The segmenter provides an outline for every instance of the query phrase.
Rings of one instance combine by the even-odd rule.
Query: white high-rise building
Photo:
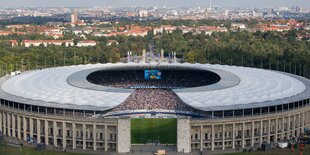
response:
[[[76,11],[73,11],[71,15],[71,23],[77,23],[78,21],[78,15]]]
[[[211,12],[212,8],[212,0],[209,0],[209,9]]]

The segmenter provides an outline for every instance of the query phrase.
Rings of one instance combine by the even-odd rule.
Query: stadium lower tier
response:
[[[47,145],[76,149],[106,151],[127,152],[131,152],[131,123],[130,119],[121,119],[84,117],[70,117],[55,115],[50,115],[20,110],[13,107],[5,106],[1,105],[0,110],[0,132],[7,136],[26,141],[30,141],[36,143],[44,143]],[[177,120],[177,143],[176,145],[178,152],[189,152],[197,150],[204,151],[208,151],[244,148],[259,146],[263,143],[275,143],[282,140],[287,140],[298,136],[303,133],[305,129],[310,127],[310,108],[308,99],[306,106],[296,108],[292,110],[262,115],[233,118],[203,119],[189,119],[185,118]]]

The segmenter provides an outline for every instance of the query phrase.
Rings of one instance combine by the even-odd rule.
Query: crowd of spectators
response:
[[[218,82],[220,79],[220,77],[214,73],[208,71],[196,70],[161,70],[161,79],[145,79],[144,74],[144,70],[105,70],[101,71],[94,72],[87,76],[87,80],[92,83],[105,86],[112,87],[131,89],[136,89],[126,100],[126,101],[114,109],[114,111],[139,110],[143,109],[148,110],[160,109],[165,110],[192,111],[192,109],[184,103],[182,101],[171,89],[176,89],[196,87],[209,85]]]
[[[172,90],[166,89],[136,89],[126,100],[126,101],[119,106],[114,109],[115,111],[134,110],[142,109],[149,110],[159,109],[172,110],[186,111],[190,111],[193,110],[184,103],[182,101]]]
[[[88,81],[100,85],[112,87],[123,88],[142,88],[147,87],[170,88],[174,89],[181,88],[186,88],[204,86],[212,84],[218,82],[221,78],[213,73],[207,71],[187,70],[162,70],[162,78],[158,79],[148,80],[144,79],[144,70],[122,70],[120,71],[101,71],[95,72],[91,74],[87,77]]]

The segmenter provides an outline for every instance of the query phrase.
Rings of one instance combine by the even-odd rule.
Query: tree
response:
[[[191,63],[195,63],[196,62],[195,59],[195,53],[192,51],[185,54],[185,61]]]

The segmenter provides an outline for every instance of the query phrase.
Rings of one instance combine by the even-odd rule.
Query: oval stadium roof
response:
[[[109,63],[105,64],[83,65],[52,68],[24,72],[18,75],[1,78],[0,82],[1,84],[0,97],[6,99],[22,103],[53,107],[73,109],[96,110],[106,110],[111,109],[124,102],[128,96],[132,93],[131,89],[114,88],[96,85],[90,83],[86,80],[86,76],[90,73],[97,70],[103,70],[109,68],[117,68],[119,69],[151,67],[158,68],[192,68],[211,71],[217,73],[222,78],[219,82],[212,85],[194,88],[176,89],[174,91],[185,103],[194,108],[205,111],[222,110],[227,110],[243,108],[249,108],[281,104],[289,101],[309,98],[309,85],[310,81],[298,76],[285,73],[267,70],[243,67],[221,65],[178,63],[173,64],[165,63],[158,64],[134,63],[121,63],[113,64]]]

